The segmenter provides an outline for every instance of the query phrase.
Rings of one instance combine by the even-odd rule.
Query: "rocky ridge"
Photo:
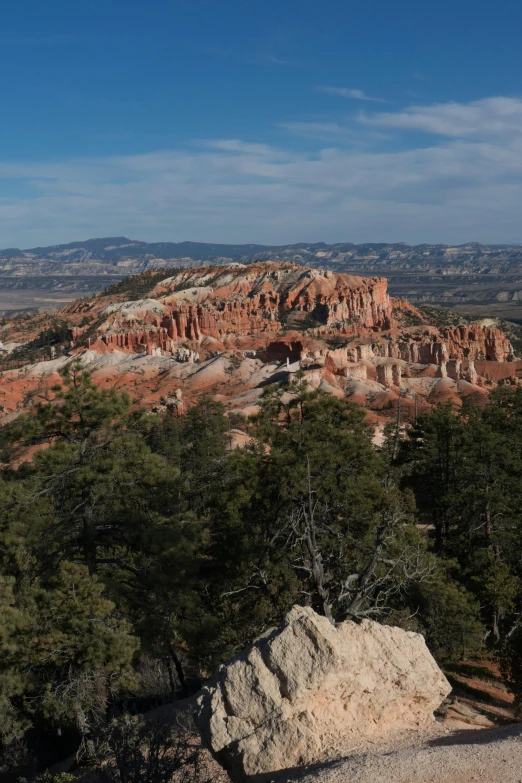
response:
[[[27,301],[31,302],[30,291],[81,294],[101,290],[111,280],[118,280],[127,275],[162,268],[196,267],[207,264],[220,265],[225,263],[270,260],[282,260],[310,267],[323,268],[338,272],[388,277],[393,292],[419,304],[435,303],[456,308],[480,306],[483,314],[521,318],[518,302],[522,300],[522,247],[514,245],[483,245],[472,242],[457,246],[438,244],[408,245],[404,243],[301,243],[277,246],[247,244],[241,245],[188,242],[162,242],[148,243],[121,236],[24,250],[17,248],[0,250],[0,291],[27,291]]]
[[[340,272],[344,266],[354,267],[412,271],[443,271],[450,274],[472,272],[480,273],[506,271],[522,263],[522,247],[518,245],[484,245],[473,241],[460,245],[432,244],[409,245],[403,242],[393,243],[380,242],[355,244],[350,242],[331,243],[317,242],[280,245],[207,243],[201,242],[157,242],[149,243],[124,237],[109,237],[29,249],[9,248],[0,251],[0,270],[7,272],[15,269],[20,273],[25,268],[33,273],[45,271],[59,273],[60,268],[89,264],[103,265],[108,272],[112,267],[120,267],[136,273],[152,267],[158,262],[172,264],[197,266],[206,263],[248,262],[267,260],[283,260],[310,266],[328,266],[335,263]]]
[[[229,335],[240,336],[280,331],[289,326],[307,325],[322,332],[332,328],[353,335],[359,329],[384,330],[390,328],[392,321],[392,304],[387,292],[386,279],[367,279],[303,268],[292,264],[269,263],[198,269],[179,273],[159,283],[150,294],[150,298],[139,302],[110,305],[103,312],[107,316],[101,337],[106,344],[130,344],[140,324],[147,325],[142,344],[149,344],[167,350],[180,340],[199,341],[204,337],[220,339]],[[76,313],[79,306],[71,305],[64,312]],[[80,306],[81,312],[90,312],[88,307]]]
[[[178,411],[195,395],[207,391],[223,401],[229,411],[248,415],[256,411],[267,384],[297,380],[308,387],[353,400],[372,412],[370,420],[381,426],[400,404],[403,418],[439,401],[450,401],[459,406],[466,395],[482,400],[495,383],[519,383],[522,369],[505,334],[488,324],[436,327],[408,302],[390,298],[385,278],[362,278],[328,270],[312,269],[284,261],[204,267],[139,278],[139,298],[127,299],[125,291],[85,298],[65,306],[57,316],[69,330],[68,341],[49,351],[55,358],[34,363],[30,349],[44,323],[41,318],[11,320],[3,327],[1,338],[5,345],[17,345],[18,367],[7,354],[0,382],[0,401],[7,415],[15,415],[21,408],[25,394],[37,384],[55,383],[57,369],[73,356],[80,356],[99,382],[129,390],[149,407],[166,406],[165,400],[176,399],[172,406]],[[38,359],[49,357],[40,346]]]

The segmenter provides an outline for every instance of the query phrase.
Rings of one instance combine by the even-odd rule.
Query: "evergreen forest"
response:
[[[522,701],[522,388],[500,387],[492,392],[486,408],[439,406],[419,416],[408,430],[390,423],[383,446],[375,447],[363,411],[347,401],[307,391],[298,384],[267,387],[260,413],[247,424],[250,445],[232,450],[229,420],[222,405],[204,396],[181,417],[148,413],[116,390],[97,386],[79,362],[72,361],[61,372],[62,382],[34,401],[30,413],[2,426],[0,439],[0,773],[16,775],[26,768],[39,772],[70,753],[89,758],[115,716],[141,713],[195,692],[218,665],[280,620],[293,603],[309,605],[334,622],[367,618],[422,633],[439,664],[482,656],[499,662],[520,709]]]

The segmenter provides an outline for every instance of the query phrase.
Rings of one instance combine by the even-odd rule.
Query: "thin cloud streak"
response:
[[[445,241],[522,242],[522,100],[500,97],[463,104],[450,103],[433,106],[412,106],[400,112],[385,111],[361,114],[345,127],[334,123],[286,123],[286,129],[304,136],[321,132],[328,137],[319,150],[316,142],[288,148],[238,139],[209,139],[189,144],[187,148],[134,155],[88,158],[51,162],[0,163],[0,245],[25,247],[73,240],[79,236],[126,235],[150,240],[253,241],[273,244],[296,241]],[[408,146],[370,135],[384,130],[395,135],[412,130],[418,134]],[[344,144],[344,132],[369,139],[366,147]]]
[[[300,65],[297,62],[289,59],[278,56],[271,52],[258,52],[260,53],[248,55],[245,59],[249,62],[259,65],[277,65],[291,67],[296,67]]]
[[[250,153],[258,155],[274,155],[275,149],[265,144],[259,144],[245,143],[238,139],[220,139],[218,140],[203,140],[203,145],[209,148],[234,153]]]
[[[304,122],[296,121],[292,122],[280,123],[278,127],[291,133],[296,135],[319,139],[335,138],[337,139],[357,136],[356,131],[338,123],[332,122]]]
[[[326,94],[334,96],[358,100],[379,103],[389,103],[385,99],[373,97],[366,94],[363,90],[357,89],[351,89],[343,87],[325,86],[319,86],[317,90]]]
[[[483,99],[465,104],[460,104],[454,102],[429,106],[412,106],[400,112],[382,112],[369,115],[360,114],[360,122],[382,127],[416,131],[457,138],[498,136],[507,134],[519,137],[522,120],[522,100],[502,96]]]

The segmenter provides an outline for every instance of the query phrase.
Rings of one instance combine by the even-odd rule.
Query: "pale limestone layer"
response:
[[[433,722],[433,713],[450,691],[450,686],[429,652],[421,635],[366,620],[359,624],[347,621],[335,627],[311,609],[296,606],[288,613],[280,627],[246,649],[220,670],[198,696],[196,718],[206,744],[237,783],[328,757],[329,747],[342,745],[348,752],[366,739],[380,739],[396,731],[424,727]]]

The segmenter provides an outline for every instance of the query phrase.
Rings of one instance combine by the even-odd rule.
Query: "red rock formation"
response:
[[[377,381],[387,388],[391,388],[393,386],[400,387],[401,379],[401,365],[391,362],[385,362],[376,366],[376,373]]]
[[[292,362],[302,359],[304,348],[302,341],[290,339],[286,340],[275,340],[269,343],[263,351],[258,352],[258,357],[267,362],[280,361],[288,361]]]
[[[158,316],[142,301],[135,303],[122,303],[118,308],[110,306],[106,323],[101,328],[99,337],[91,340],[88,346],[96,349],[96,339],[101,339],[109,348],[149,353],[153,346],[170,353],[179,341],[200,342],[205,336],[220,339],[227,335],[242,335],[279,332],[292,324],[316,328],[320,331],[342,330],[345,334],[357,334],[361,329],[378,331],[392,326],[392,304],[387,292],[387,281],[383,279],[368,279],[304,268],[296,265],[267,262],[259,265],[215,267],[184,271],[160,284],[149,294],[164,313]],[[76,310],[70,304],[67,309],[69,313]]]
[[[406,329],[400,334],[386,341],[377,340],[372,343],[373,355],[401,359],[410,363],[431,364],[439,365],[450,360],[468,359],[472,361],[478,359],[485,359],[498,362],[510,361],[513,357],[513,349],[507,337],[500,330],[476,325],[438,329],[426,326]]]
[[[476,360],[475,365],[477,372],[482,376],[494,382],[509,378],[513,382],[518,381],[522,381],[522,360],[513,360],[509,362],[503,362],[501,361],[495,362],[483,360]]]
[[[443,328],[440,332],[449,345],[450,358],[457,358],[464,352],[464,357],[472,360],[483,359],[498,362],[509,361],[513,359],[513,350],[510,342],[504,333],[500,330],[475,324],[470,326],[463,326],[452,328]]]
[[[299,369],[301,378],[312,388],[347,398],[383,414],[397,402],[400,391],[404,411],[444,400],[460,405],[462,393],[479,394],[484,399],[494,383],[522,383],[522,372],[507,338],[500,330],[478,325],[439,328],[422,322],[422,314],[405,301],[390,300],[384,279],[366,279],[289,264],[268,262],[249,265],[236,264],[185,270],[165,280],[136,301],[123,301],[124,295],[102,295],[67,305],[60,314],[70,327],[76,354],[90,348],[88,359],[96,368],[93,373],[104,382],[124,389],[140,366],[139,393],[147,406],[165,406],[160,397],[170,401],[175,390],[183,388],[187,401],[204,391],[215,394],[246,415],[255,412],[262,386],[282,376],[277,363],[288,361],[291,373]],[[21,406],[26,394],[47,375],[51,380],[59,365],[39,368],[0,376],[0,400],[9,414]],[[2,339],[23,342],[39,334],[47,322],[39,316],[34,322],[13,323],[13,329]],[[127,356],[102,356],[114,352],[132,355],[130,363]]]
[[[187,270],[159,284],[150,294],[169,306],[173,312],[162,323],[172,337],[198,340],[202,334],[218,338],[225,334],[234,333],[273,331],[284,326],[289,319],[308,319],[310,325],[329,327],[355,327],[381,330],[389,328],[392,323],[392,304],[387,292],[387,281],[382,278],[365,279],[344,274],[305,268],[294,264],[266,262],[247,266],[241,265]]]

